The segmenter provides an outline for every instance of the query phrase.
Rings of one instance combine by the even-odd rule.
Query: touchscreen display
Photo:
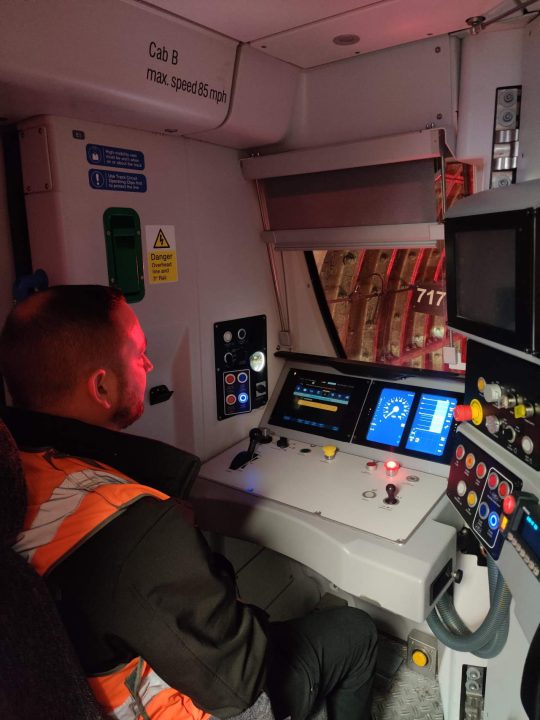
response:
[[[434,394],[422,393],[408,435],[405,448],[430,455],[441,456],[444,452],[453,420],[453,410],[457,404],[456,398]]]
[[[393,450],[401,454],[419,457],[439,462],[447,462],[451,453],[450,434],[455,425],[453,410],[461,399],[461,394],[457,392],[431,390],[411,385],[403,385],[386,382],[374,381],[369,392],[353,438],[354,443],[381,449]]]
[[[370,382],[363,379],[296,369],[291,369],[287,377],[270,418],[270,424],[341,440],[350,440]]]
[[[366,440],[394,447],[399,446],[415,396],[415,392],[384,387],[381,391],[369,427]]]

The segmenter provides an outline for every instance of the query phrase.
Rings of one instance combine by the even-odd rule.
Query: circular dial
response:
[[[392,419],[404,420],[407,416],[410,409],[410,403],[407,398],[399,395],[396,395],[384,403],[382,410],[382,416],[384,420],[394,418]]]

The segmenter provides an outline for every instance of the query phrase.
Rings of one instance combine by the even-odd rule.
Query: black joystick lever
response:
[[[386,485],[387,496],[384,500],[385,503],[391,505],[396,504],[400,501],[396,497],[397,487],[394,483],[390,483]]]
[[[266,429],[256,428],[250,430],[249,434],[250,442],[247,450],[239,452],[233,459],[230,464],[229,468],[234,470],[242,467],[256,457],[255,450],[258,444],[265,444],[271,442],[272,438]]]

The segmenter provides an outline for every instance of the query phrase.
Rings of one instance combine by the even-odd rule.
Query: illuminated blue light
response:
[[[497,513],[493,512],[491,512],[489,516],[488,522],[490,527],[494,529],[498,528],[499,522],[499,517]]]
[[[239,394],[238,399],[240,403],[244,404],[248,401],[248,397],[247,393],[244,392]]]

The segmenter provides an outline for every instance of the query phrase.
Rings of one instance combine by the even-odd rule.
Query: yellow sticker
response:
[[[178,281],[177,261],[175,235],[175,226],[161,225],[146,226],[147,269],[149,282],[155,284],[170,282]]]

